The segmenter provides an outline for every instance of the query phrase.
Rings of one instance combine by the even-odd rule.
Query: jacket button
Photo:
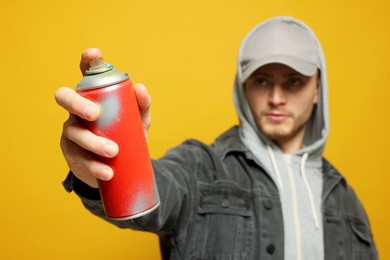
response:
[[[228,208],[230,205],[230,201],[228,199],[224,199],[221,204],[223,208]]]
[[[273,244],[269,244],[266,249],[267,252],[272,255],[275,251],[275,246]]]
[[[263,204],[265,208],[265,209],[270,210],[273,208],[273,202],[269,200],[267,200],[263,202]]]

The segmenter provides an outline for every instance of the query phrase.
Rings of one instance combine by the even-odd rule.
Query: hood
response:
[[[257,31],[274,23],[291,23],[302,28],[308,32],[308,34],[316,42],[319,59],[319,67],[320,71],[318,104],[314,108],[311,117],[308,122],[304,140],[304,147],[295,154],[302,154],[307,153],[317,158],[322,156],[329,129],[328,109],[327,78],[325,60],[321,46],[313,31],[306,25],[300,21],[291,17],[282,17],[282,16],[267,20],[254,28],[244,39],[239,49],[237,65],[237,71],[234,84],[234,92],[233,94],[235,106],[240,122],[240,133],[241,137],[245,142],[250,150],[254,150],[258,151],[260,147],[253,147],[260,145],[269,144],[273,149],[277,149],[271,140],[264,136],[258,129],[254,120],[244,93],[243,78],[243,68],[245,61],[243,55],[243,51],[247,46],[247,42],[255,35]]]

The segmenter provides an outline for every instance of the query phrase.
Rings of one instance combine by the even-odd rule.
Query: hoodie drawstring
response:
[[[301,169],[300,171],[309,197],[312,213],[313,218],[316,229],[318,230],[319,226],[318,216],[317,216],[314,199],[313,198],[312,191],[306,177],[305,165],[308,157],[309,155],[308,153],[304,153],[302,157],[301,164]]]
[[[319,227],[319,223],[314,200],[311,188],[308,182],[305,169],[306,163],[307,160],[309,155],[308,153],[304,153],[301,160],[300,168],[300,172],[309,198],[311,209],[311,211],[315,227],[318,231]],[[273,152],[272,149],[268,143],[267,146],[268,151],[276,176],[282,195],[284,192],[283,184],[278,166]],[[290,180],[293,182],[293,179]]]
[[[284,192],[283,181],[282,183],[280,172],[277,165],[274,155],[274,154],[270,146],[270,145],[267,144],[268,153],[269,153],[273,167],[273,168],[275,172],[279,187],[281,195],[281,197]]]
[[[295,238],[296,258],[297,260],[301,260],[302,258],[301,243],[301,230],[298,213],[298,204],[295,183],[294,178],[291,170],[290,163],[290,159],[289,156],[286,160],[286,164],[288,165],[287,170],[290,186],[291,184],[291,194],[293,214],[293,218],[295,230]],[[283,187],[283,182],[282,182],[278,166],[276,162],[274,154],[269,144],[268,143],[267,148],[272,162],[273,168],[277,177],[279,184],[280,187]],[[283,190],[281,196],[285,197],[284,196],[284,192]],[[285,199],[280,199],[283,200]]]

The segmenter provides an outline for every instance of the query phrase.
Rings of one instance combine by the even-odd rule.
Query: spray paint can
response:
[[[98,180],[100,192],[105,212],[108,217],[121,220],[139,217],[152,211],[158,207],[159,199],[148,149],[133,85],[128,75],[116,69],[101,57],[93,60],[89,63],[90,67],[85,73],[84,77],[76,87],[76,91],[82,96],[98,104],[101,112],[98,120],[91,122],[82,120],[88,129],[97,135],[105,137],[117,143],[119,147],[119,154],[113,158],[98,157],[113,169],[114,175],[112,179],[108,181]]]

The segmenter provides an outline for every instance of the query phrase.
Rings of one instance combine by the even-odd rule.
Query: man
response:
[[[115,221],[105,217],[95,179],[109,180],[113,174],[109,167],[94,159],[90,152],[109,157],[115,156],[118,151],[117,145],[101,137],[97,137],[80,125],[76,116],[89,120],[96,120],[99,114],[98,108],[91,102],[82,98],[69,89],[63,88],[56,93],[56,101],[70,113],[70,118],[64,125],[61,147],[71,171],[64,183],[68,191],[74,190],[80,197],[86,208],[96,215],[118,226],[154,232],[170,244],[170,259],[377,259],[377,252],[364,210],[348,183],[322,156],[329,128],[328,118],[326,68],[321,47],[313,32],[304,23],[289,17],[276,17],[257,26],[245,38],[239,50],[238,67],[234,88],[234,99],[241,125],[232,128],[218,137],[213,145],[206,145],[194,140],[190,140],[169,151],[162,159],[152,161],[161,203],[160,207],[147,215],[133,220]],[[150,123],[149,108],[151,99],[143,85],[136,85],[137,96],[146,134]],[[84,51],[80,68],[85,72],[87,61],[100,55],[98,49]]]

